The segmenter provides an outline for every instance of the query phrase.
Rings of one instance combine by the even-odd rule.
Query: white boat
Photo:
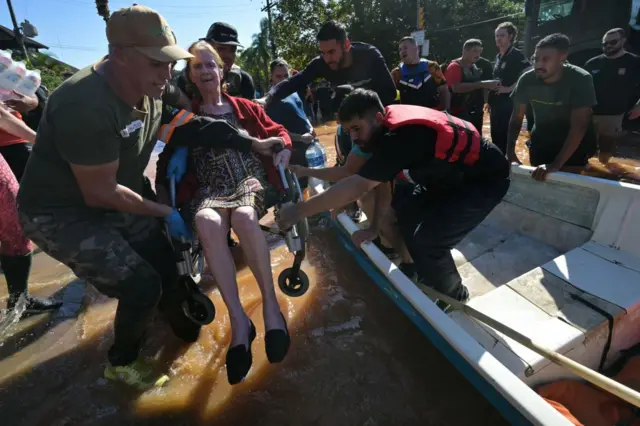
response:
[[[471,294],[470,306],[547,347],[595,370],[606,368],[619,357],[621,350],[627,349],[640,341],[640,186],[566,173],[554,173],[543,183],[532,180],[532,167],[519,166],[512,169],[512,182],[509,192],[492,213],[453,250],[455,262]],[[365,270],[396,304],[468,379],[512,424],[572,425],[533,390],[536,386],[572,376],[568,371],[507,337],[460,312],[444,313],[373,244],[365,242],[360,249],[352,245],[349,235],[360,227],[342,212],[334,223],[344,245]],[[315,186],[316,192],[322,191],[322,186]]]

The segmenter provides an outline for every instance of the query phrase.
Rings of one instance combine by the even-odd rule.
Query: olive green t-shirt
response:
[[[91,66],[81,70],[65,82],[51,94],[44,111],[33,150],[21,182],[18,198],[20,208],[26,210],[37,210],[53,208],[87,208],[86,204],[70,165],[95,166],[119,160],[117,182],[142,195],[143,187],[143,174],[157,139],[157,134],[161,123],[162,101],[145,97],[140,109],[133,108],[120,99],[107,83]]]
[[[533,109],[535,122],[532,132],[532,145],[543,146],[560,149],[567,137],[570,127],[572,110],[584,107],[594,107],[597,103],[592,78],[588,72],[576,66],[566,63],[563,69],[561,78],[556,82],[548,84],[536,77],[534,70],[530,70],[521,76],[511,96],[515,105],[524,105],[530,103]],[[591,123],[580,146],[580,149],[589,149],[596,144],[596,135],[594,130],[593,123]]]

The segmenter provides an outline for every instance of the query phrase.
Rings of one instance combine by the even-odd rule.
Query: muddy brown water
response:
[[[229,339],[229,322],[218,292],[208,284],[203,285],[216,304],[218,315],[214,323],[204,328],[198,343],[182,346],[160,320],[156,320],[144,355],[154,359],[158,369],[168,371],[172,379],[165,388],[140,394],[102,379],[106,352],[112,340],[112,320],[116,304],[74,279],[67,270],[44,255],[38,255],[31,283],[32,292],[42,295],[58,294],[65,302],[64,308],[55,315],[28,318],[4,330],[0,354],[0,424],[13,426],[114,425],[437,425],[496,425],[507,424],[489,404],[421,334],[413,325],[354,263],[329,230],[317,229],[310,242],[310,252],[305,267],[314,284],[306,295],[298,299],[280,298],[281,305],[288,318],[293,343],[287,360],[279,365],[268,365],[264,352],[264,334],[258,287],[247,269],[240,264],[238,278],[243,304],[259,330],[253,346],[254,364],[246,381],[234,387],[227,385],[224,358]],[[274,276],[292,261],[282,246],[273,250]]]
[[[204,283],[203,287],[215,303],[218,314],[215,322],[204,328],[198,343],[182,346],[159,318],[155,321],[143,354],[153,360],[158,370],[167,371],[172,378],[166,388],[140,393],[102,379],[107,350],[112,342],[112,323],[116,302],[103,296],[73,277],[69,270],[41,253],[36,256],[30,284],[31,292],[41,295],[55,295],[66,303],[57,314],[34,317],[10,324],[5,316],[0,323],[0,423],[12,426],[121,425],[392,425],[500,425],[506,423],[487,401],[476,391],[362,271],[337,241],[332,230],[316,226],[310,241],[310,247],[304,267],[313,284],[305,296],[293,299],[280,294],[280,303],[287,317],[292,337],[292,347],[285,363],[270,366],[264,352],[264,329],[258,288],[239,251],[235,253],[241,299],[259,331],[252,348],[254,364],[245,382],[234,387],[227,384],[224,358],[229,342],[229,320],[219,294],[212,283]],[[282,245],[271,251],[274,277],[293,260]],[[331,136],[332,128],[319,129],[332,161],[335,157]],[[0,281],[0,299],[6,299],[6,286]]]
[[[43,254],[37,254],[30,282],[31,292],[41,295],[54,295],[64,301],[64,307],[56,314],[33,317],[14,323],[5,314],[0,320],[0,423],[7,426],[125,425],[331,425],[502,425],[507,423],[373,283],[340,245],[330,229],[316,227],[310,241],[310,247],[304,267],[313,282],[309,292],[301,298],[291,299],[279,293],[281,305],[288,319],[292,340],[291,352],[283,364],[271,366],[265,359],[260,294],[250,271],[243,265],[241,251],[235,252],[240,292],[245,308],[257,326],[258,336],[253,345],[254,364],[245,382],[234,387],[227,385],[224,358],[229,340],[229,320],[214,283],[203,283],[203,287],[215,303],[218,315],[214,323],[204,328],[198,343],[183,346],[159,319],[155,321],[143,354],[154,361],[157,370],[169,372],[171,380],[165,388],[142,393],[132,391],[102,378],[108,348],[112,340],[112,322],[116,303],[75,279],[68,269]],[[271,239],[274,277],[292,262],[292,258],[278,241]],[[333,125],[318,129],[322,140],[328,148],[329,161],[334,162]],[[0,307],[6,298],[6,286],[0,281]],[[629,168],[637,168],[637,163],[622,162]],[[517,149],[522,158],[523,144],[521,140]]]

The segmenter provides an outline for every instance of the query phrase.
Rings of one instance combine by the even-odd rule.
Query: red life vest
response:
[[[477,162],[480,154],[481,138],[474,126],[470,123],[447,113],[424,107],[409,105],[390,105],[385,108],[386,112],[384,123],[385,127],[392,131],[402,126],[418,124],[431,128],[437,132],[435,147],[435,158],[452,163],[461,162],[466,165],[471,166]]]

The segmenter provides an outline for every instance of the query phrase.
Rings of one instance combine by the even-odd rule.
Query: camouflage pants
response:
[[[109,361],[114,365],[125,365],[136,359],[145,333],[158,305],[161,310],[176,310],[183,298],[177,285],[177,276],[172,249],[156,218],[120,213],[91,212],[72,210],[54,210],[46,213],[20,211],[20,218],[25,234],[50,256],[71,268],[78,277],[93,285],[102,293],[119,300],[114,325],[115,343],[109,351]]]

